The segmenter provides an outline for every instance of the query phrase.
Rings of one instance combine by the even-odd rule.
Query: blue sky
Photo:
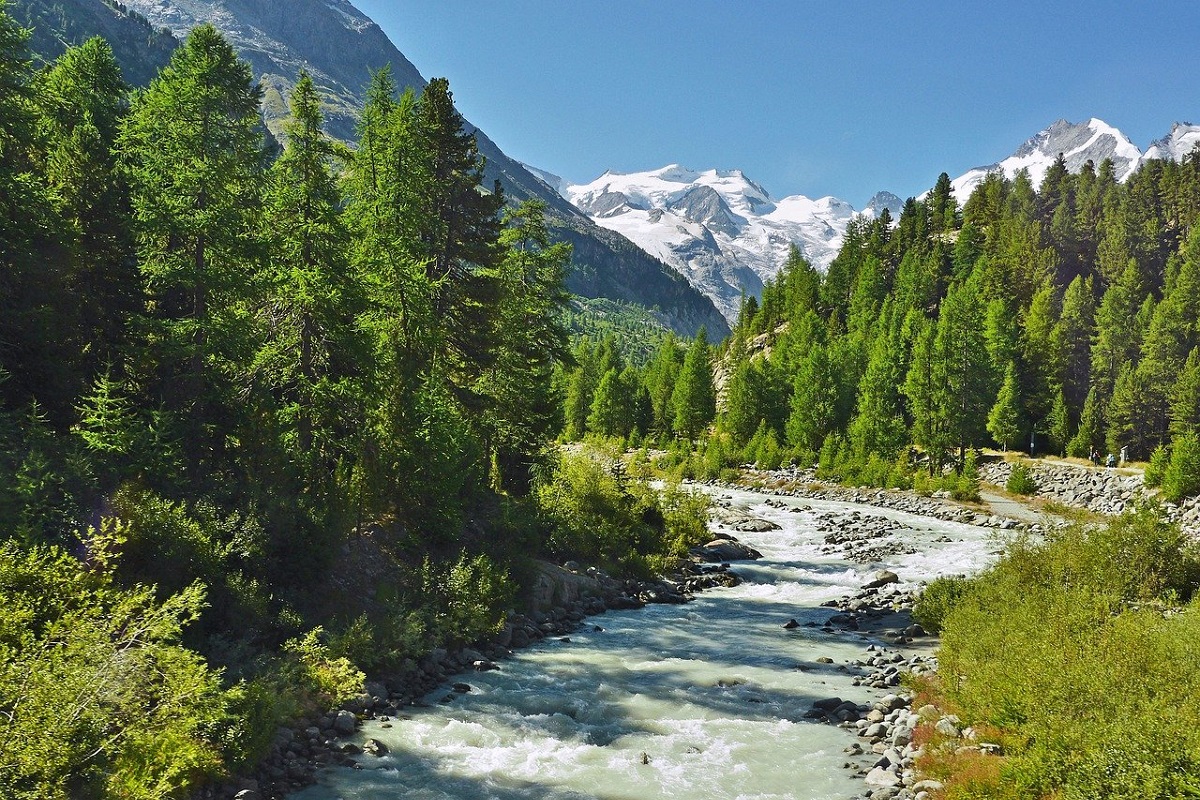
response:
[[[677,162],[692,168],[741,169],[775,196],[832,194],[860,207],[880,188],[906,197],[928,189],[942,170],[953,176],[1009,155],[1022,141],[1061,117],[1078,122],[1096,116],[1123,130],[1142,150],[1177,121],[1200,121],[1200,1],[1160,0],[1151,3],[998,1],[984,2],[810,2],[806,0],[606,0],[352,0],[377,21],[424,76],[447,76],[459,109],[510,155],[579,183],[590,181],[607,169],[635,172]]]

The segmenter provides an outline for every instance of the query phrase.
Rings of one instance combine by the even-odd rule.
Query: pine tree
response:
[[[897,335],[884,331],[877,338],[866,370],[859,384],[856,414],[849,428],[849,440],[856,454],[862,458],[874,454],[891,461],[907,442],[907,433],[901,409],[899,389],[905,370],[902,347]]]
[[[1105,437],[1103,413],[1103,403],[1095,386],[1089,392],[1084,404],[1079,425],[1075,434],[1067,444],[1067,453],[1070,457],[1087,458],[1103,444]]]
[[[795,447],[804,449],[815,453],[821,449],[826,438],[834,429],[837,418],[837,406],[839,398],[838,384],[825,345],[821,342],[810,349],[808,355],[801,363],[794,380],[789,416],[786,423],[787,440]]]
[[[1171,437],[1177,438],[1185,434],[1200,434],[1200,348],[1195,348],[1189,354],[1184,366],[1171,390],[1169,410]]]
[[[128,108],[127,89],[110,46],[101,38],[94,38],[66,52],[37,78],[38,133],[45,146],[46,186],[56,211],[65,225],[70,252],[69,265],[65,278],[67,295],[78,316],[77,329],[65,330],[59,335],[71,337],[71,347],[84,355],[81,379],[87,381],[111,364],[116,364],[127,341],[127,323],[141,305],[140,281],[134,264],[128,188],[116,162],[116,144],[121,122]]]
[[[528,488],[536,458],[554,431],[558,400],[552,392],[551,376],[555,366],[572,360],[562,319],[569,300],[563,285],[572,250],[568,243],[552,244],[545,223],[543,203],[530,201],[505,215],[506,226],[499,240],[506,253],[498,269],[500,295],[496,317],[497,344],[495,361],[486,369],[477,393],[488,400],[483,420],[487,453],[499,475],[498,485],[523,494]]]
[[[1055,393],[1046,431],[1049,435],[1053,450],[1061,455],[1065,455],[1072,436],[1071,420],[1064,389],[1060,386]]]
[[[345,397],[352,393],[352,375],[365,369],[365,345],[360,342],[355,323],[363,301],[350,273],[348,256],[350,238],[340,213],[341,199],[333,170],[342,156],[341,148],[323,134],[319,95],[309,74],[302,72],[291,96],[292,117],[286,127],[285,149],[270,171],[266,198],[265,235],[269,240],[272,256],[266,302],[259,313],[265,341],[256,359],[256,368],[262,371],[275,397],[290,452],[296,453],[310,487],[340,459],[350,457],[341,444],[352,439],[340,418]]]
[[[661,341],[651,361],[646,367],[645,384],[650,396],[653,414],[652,429],[661,435],[669,434],[673,429],[674,411],[671,401],[678,373],[682,364],[683,354],[673,333],[668,333]]]
[[[596,389],[587,422],[588,431],[607,437],[626,437],[630,430],[630,389],[623,384],[620,373],[615,369],[609,369],[603,375]]]
[[[1091,372],[1091,344],[1095,322],[1095,304],[1092,278],[1075,277],[1068,287],[1063,297],[1061,316],[1053,331],[1054,349],[1061,360],[1061,382],[1066,404],[1073,418],[1077,418],[1083,407],[1089,388]]]
[[[0,2],[0,365],[7,377],[0,385],[0,400],[11,409],[24,407],[35,400],[49,410],[52,423],[64,428],[73,414],[71,405],[78,387],[72,366],[77,356],[65,344],[63,333],[72,330],[73,313],[64,290],[64,250],[58,222],[35,163],[37,159],[33,94],[29,84],[30,58],[26,45],[30,32],[20,27],[8,13],[6,4]]]
[[[964,463],[967,447],[978,443],[981,438],[995,380],[990,364],[982,325],[983,309],[977,289],[970,281],[950,290],[942,304],[933,345],[934,402],[940,418],[945,420],[946,443],[959,449],[959,465]]]

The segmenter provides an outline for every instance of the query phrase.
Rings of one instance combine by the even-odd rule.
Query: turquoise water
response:
[[[761,561],[735,565],[745,582],[737,587],[706,592],[689,604],[610,613],[589,619],[568,641],[546,640],[503,662],[501,671],[461,676],[473,690],[443,703],[449,692],[438,690],[387,727],[367,722],[358,739],[377,738],[391,750],[385,757],[359,756],[359,769],[335,768],[323,773],[319,784],[293,796],[294,800],[401,798],[413,800],[646,800],[650,798],[768,800],[860,797],[865,786],[843,767],[854,733],[804,718],[814,700],[834,696],[867,703],[876,692],[851,685],[852,675],[841,666],[865,655],[867,646],[878,641],[858,632],[823,633],[819,628],[782,629],[787,620],[824,622],[831,612],[819,604],[857,590],[871,572],[888,565],[906,581],[972,570],[987,556],[988,533],[979,529],[846,504],[783,500],[809,509],[799,513],[763,505],[764,496],[725,492],[735,503],[783,526],[778,532],[736,534],[765,554]],[[857,565],[819,552],[822,538],[813,528],[819,515],[853,510],[887,516],[917,529],[900,534],[920,552],[885,564]]]

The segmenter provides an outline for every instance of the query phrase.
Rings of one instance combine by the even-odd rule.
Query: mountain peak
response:
[[[856,213],[852,205],[831,196],[813,200],[800,194],[774,201],[766,190],[739,169],[692,169],[674,163],[658,169],[624,174],[608,171],[591,183],[568,187],[567,197],[598,224],[622,234],[681,272],[694,286],[709,296],[728,320],[736,317],[743,294],[759,295],[765,281],[773,277],[785,263],[792,246],[797,246],[816,267],[825,268],[836,254],[850,220]]]
[[[1020,170],[1026,170],[1035,186],[1039,185],[1047,172],[1059,155],[1063,156],[1069,171],[1078,172],[1088,160],[1097,165],[1106,158],[1112,160],[1117,180],[1124,180],[1142,161],[1142,152],[1120,130],[1100,119],[1094,117],[1083,123],[1073,123],[1061,118],[1025,142],[1008,158],[993,164],[973,169],[951,182],[954,193],[959,202],[964,202],[977,185],[991,172],[1001,172],[1010,179]]]

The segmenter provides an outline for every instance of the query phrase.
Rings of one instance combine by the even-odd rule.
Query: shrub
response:
[[[964,577],[943,577],[934,580],[925,588],[913,609],[913,616],[927,631],[933,634],[940,633],[945,620],[971,588],[971,581]]]
[[[1021,495],[1032,495],[1037,493],[1038,487],[1031,470],[1025,465],[1021,463],[1015,463],[1005,486],[1008,492]]]
[[[1200,656],[1200,603],[1194,602],[1184,613],[1164,616],[1162,608],[1194,595],[1200,570],[1197,552],[1176,526],[1161,523],[1159,511],[1149,507],[1100,527],[1074,526],[1038,542],[1026,537],[1012,540],[997,565],[960,587],[943,586],[922,602],[936,612],[944,608],[940,669],[947,700],[969,724],[992,726],[1007,753],[1000,773],[973,787],[968,772],[949,772],[946,797],[1174,798],[1194,795],[1200,766],[1200,684],[1193,665]]]

